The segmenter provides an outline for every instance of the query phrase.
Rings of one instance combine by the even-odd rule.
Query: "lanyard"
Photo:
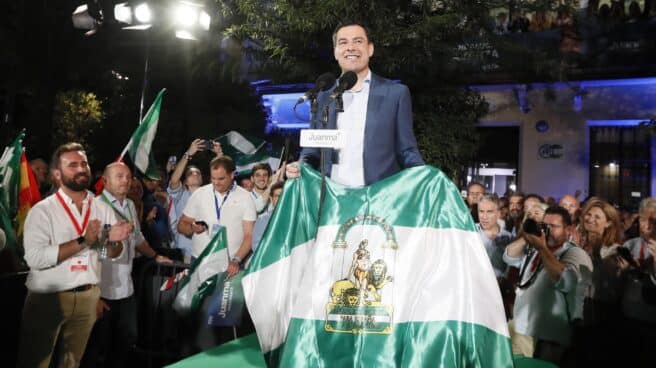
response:
[[[115,207],[113,203],[106,197],[104,193],[101,196],[102,200],[110,206],[119,217],[126,221],[130,223],[132,223],[132,219],[133,215],[132,214],[129,205],[127,208],[128,213],[127,215],[122,213],[119,209]]]
[[[59,192],[56,192],[55,194],[60,203],[63,207],[69,218],[73,224],[78,235],[78,236],[82,236],[85,231],[90,217],[91,203],[92,198],[89,198],[88,203],[88,207],[86,213],[83,217],[83,222],[80,226],[75,217],[72,213],[70,209],[66,204],[64,200],[61,196]]]
[[[220,207],[219,208],[218,201],[216,194],[216,192],[213,188],[214,201],[217,220],[218,223],[220,221],[221,213],[221,209],[224,205],[228,198],[228,197],[232,190],[234,186],[234,184],[232,184],[224,196]]]

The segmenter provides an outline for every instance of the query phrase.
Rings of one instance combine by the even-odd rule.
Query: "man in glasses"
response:
[[[559,365],[564,354],[571,343],[572,331],[572,323],[576,320],[582,318],[584,292],[591,283],[592,261],[585,251],[568,241],[572,226],[571,218],[567,210],[558,206],[551,206],[545,212],[544,221],[540,235],[524,234],[525,242],[512,242],[506,249],[503,258],[508,265],[518,267],[522,275],[513,311],[513,319],[514,331],[520,334],[532,337],[534,350],[533,356]],[[531,247],[533,251],[527,251],[527,247]]]

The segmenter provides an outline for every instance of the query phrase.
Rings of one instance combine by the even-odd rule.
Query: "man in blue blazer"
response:
[[[338,151],[328,148],[323,170],[334,180],[342,184],[353,187],[369,185],[392,175],[405,168],[423,165],[425,164],[419,152],[413,130],[411,99],[409,90],[406,86],[373,74],[369,68],[369,58],[373,55],[374,45],[369,39],[367,30],[363,25],[356,23],[347,23],[337,27],[333,35],[334,55],[340,66],[342,74],[350,70],[357,74],[358,80],[354,87],[343,94],[344,112],[338,113],[330,99],[331,90],[318,94],[318,116],[313,116],[311,128],[316,129],[324,128],[318,118],[322,116],[325,106],[328,105],[328,121],[325,128],[343,130],[347,138],[347,145]],[[301,153],[300,161],[319,164],[320,148],[305,148]],[[300,173],[297,163],[287,165],[286,172],[289,178],[297,177]]]

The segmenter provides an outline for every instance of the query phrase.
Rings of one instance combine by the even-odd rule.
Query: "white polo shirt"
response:
[[[207,184],[196,190],[190,197],[184,210],[183,214],[196,220],[206,221],[209,229],[201,234],[192,234],[192,255],[198,258],[211,239],[211,233],[217,224],[225,227],[228,244],[228,251],[231,258],[237,252],[243,239],[243,221],[255,221],[257,217],[254,200],[249,192],[233,183],[232,189],[226,194],[220,194],[214,190],[213,184]],[[217,204],[220,210],[220,219],[217,219],[217,213],[215,203],[215,195]],[[228,198],[224,199],[227,194]]]
[[[39,293],[47,293],[63,291],[87,284],[99,284],[101,267],[96,251],[86,248],[77,254],[59,263],[57,261],[59,250],[59,245],[75,239],[80,236],[66,210],[57,198],[55,193],[36,204],[28,213],[24,228],[24,239],[25,259],[30,269],[26,283],[28,290]],[[83,202],[82,211],[78,211],[71,198],[60,189],[56,192],[60,195],[76,222],[82,227],[85,215],[90,210],[89,220],[99,219],[102,224],[115,224],[117,220],[112,209],[89,192]]]

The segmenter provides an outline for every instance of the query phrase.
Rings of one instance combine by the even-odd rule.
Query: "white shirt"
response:
[[[224,201],[225,194],[221,194],[215,191],[212,183],[201,187],[194,192],[189,199],[185,208],[183,214],[198,221],[201,220],[206,222],[209,228],[208,230],[200,234],[193,234],[192,241],[192,255],[198,258],[210,241],[213,230],[217,224],[225,227],[227,236],[229,257],[232,257],[238,250],[243,239],[243,221],[255,221],[257,216],[253,199],[250,193],[244,189],[234,184],[228,194],[228,199]],[[220,211],[220,220],[217,220],[217,215],[215,205],[215,194]]]
[[[369,89],[371,77],[371,71],[369,71],[360,90],[358,91],[346,91],[343,95],[343,101],[344,113],[337,113],[337,129],[342,130],[346,138],[345,147],[339,150],[339,164],[332,164],[331,179],[343,185],[350,187],[361,187],[365,185],[363,155],[365,126],[369,95]]]
[[[97,252],[87,248],[58,264],[59,245],[80,237],[65,209],[54,194],[37,203],[29,212],[25,221],[24,236],[25,259],[30,269],[26,283],[27,288],[32,292],[45,293],[63,291],[87,284],[98,284],[100,277],[100,265]],[[112,209],[89,192],[84,200],[81,213],[77,209],[71,198],[60,189],[56,192],[61,196],[77,223],[82,225],[85,215],[90,208],[89,220],[98,219],[103,224],[115,224],[117,220]]]
[[[250,192],[250,193],[255,203],[256,209],[256,213],[259,215],[264,214],[270,207],[270,202],[269,198],[264,199],[264,196],[259,193],[254,189]]]
[[[569,308],[569,315],[572,320],[582,317],[584,293],[592,282],[592,261],[584,250],[568,242],[553,254],[566,265],[557,282],[553,282],[544,268],[538,269],[538,273],[533,283],[525,289],[517,289],[515,304],[513,311],[515,330],[519,333],[539,339],[558,343],[567,347],[570,343],[572,330],[568,316],[567,308]],[[510,266],[521,267],[526,256],[515,258],[508,256],[507,247],[502,259]],[[540,257],[536,253],[534,257]],[[530,263],[527,267],[531,267]]]
[[[123,242],[124,246],[124,252],[116,259],[102,261],[102,269],[100,287],[101,293],[101,297],[111,300],[125,299],[134,293],[133,281],[131,277],[132,266],[136,251],[135,247],[143,243],[145,239],[141,231],[137,212],[133,201],[127,198],[123,200],[122,204],[113,196],[106,189],[98,199],[105,201],[104,196],[110,203],[113,209],[117,212],[116,217],[119,219],[130,222],[134,227],[127,241]]]

